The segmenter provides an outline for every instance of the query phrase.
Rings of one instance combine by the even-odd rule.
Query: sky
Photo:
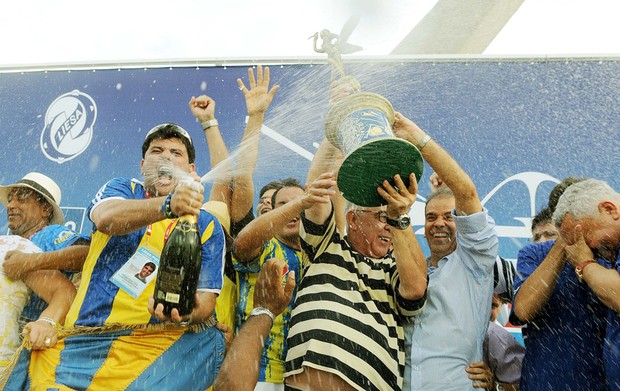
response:
[[[71,64],[173,60],[185,60],[326,57],[313,51],[311,36],[322,29],[338,32],[355,10],[363,15],[349,42],[363,46],[360,56],[386,56],[435,4],[437,0],[314,0],[310,1],[272,0],[262,2],[242,0],[178,0],[174,2],[159,0],[108,0],[102,3],[72,0],[25,0],[5,2],[0,19],[0,67],[43,64]],[[620,24],[617,20],[620,13],[620,2],[616,0],[526,0],[483,54],[492,56],[513,55],[618,55],[620,51]]]

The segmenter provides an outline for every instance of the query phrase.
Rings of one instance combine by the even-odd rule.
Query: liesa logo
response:
[[[86,150],[92,138],[94,124],[96,119],[97,111],[95,102],[90,96],[77,90],[59,96],[47,109],[45,117],[45,126],[41,134],[41,149],[48,159],[61,163],[68,161],[78,156]]]

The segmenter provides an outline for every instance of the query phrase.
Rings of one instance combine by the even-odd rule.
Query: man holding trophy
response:
[[[337,389],[344,390],[444,389],[445,383],[429,388],[440,378],[454,389],[470,389],[474,386],[464,370],[470,362],[479,361],[482,350],[482,339],[488,323],[493,286],[492,271],[498,246],[493,221],[482,207],[473,182],[452,157],[413,122],[393,110],[391,104],[380,95],[360,91],[353,83],[354,93],[333,102],[326,123],[326,137],[331,143],[323,143],[322,148],[340,149],[345,156],[337,175],[337,187],[347,201],[346,214],[347,234],[337,229],[334,216],[338,211],[326,195],[302,213],[301,238],[305,264],[292,315],[286,364],[286,384],[294,389],[311,390]],[[451,196],[437,197],[431,216],[427,205],[427,238],[432,248],[443,240],[441,222],[450,220],[459,234],[455,243],[440,243],[446,249],[428,270],[431,275],[427,290],[427,264],[410,224],[409,213],[417,194],[417,183],[422,175],[424,160],[441,176],[452,191]],[[450,337],[440,331],[452,318],[442,313],[442,302],[445,311],[459,313],[459,306],[445,284],[447,277],[459,280],[457,294],[475,289],[477,302],[462,306],[462,311],[475,313],[471,330],[464,331],[470,346],[454,345],[455,352],[437,340]],[[330,189],[336,182],[335,175],[326,173],[309,186],[308,192]],[[328,41],[321,48],[329,54],[335,75],[346,83],[339,59]],[[327,162],[316,157],[330,154],[318,150],[309,172],[328,171]],[[449,361],[436,362],[445,351]],[[427,332],[433,335],[428,345],[424,341]],[[476,260],[474,244],[481,246]],[[405,370],[405,356],[410,367]],[[417,364],[412,375],[412,361]],[[409,343],[405,349],[405,332]],[[435,368],[427,368],[431,360]],[[434,227],[433,218],[440,223]]]

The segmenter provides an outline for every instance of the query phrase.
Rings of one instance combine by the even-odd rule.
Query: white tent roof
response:
[[[314,52],[310,36],[323,28],[338,33],[349,18],[358,11],[362,17],[348,41],[364,48],[356,54],[366,56],[384,56],[395,52],[397,46],[402,54],[464,53],[490,55],[617,55],[620,51],[620,24],[616,21],[620,5],[617,0],[427,0],[318,0],[308,1],[272,0],[261,2],[242,0],[182,0],[174,2],[155,0],[88,2],[73,0],[35,0],[24,2],[9,2],[4,4],[0,20],[0,33],[4,37],[0,42],[0,67],[19,65],[89,63],[182,59],[229,59],[327,57]],[[415,42],[411,44],[404,41],[410,34]]]

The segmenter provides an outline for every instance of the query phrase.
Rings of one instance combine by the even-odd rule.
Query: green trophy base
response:
[[[345,199],[359,206],[374,207],[388,204],[377,192],[377,188],[381,186],[383,180],[388,180],[394,186],[394,175],[399,174],[405,185],[409,187],[409,176],[413,171],[419,184],[424,170],[424,161],[421,154],[414,145],[402,139],[394,138],[383,138],[369,141],[360,145],[345,158],[339,170],[337,184]]]

